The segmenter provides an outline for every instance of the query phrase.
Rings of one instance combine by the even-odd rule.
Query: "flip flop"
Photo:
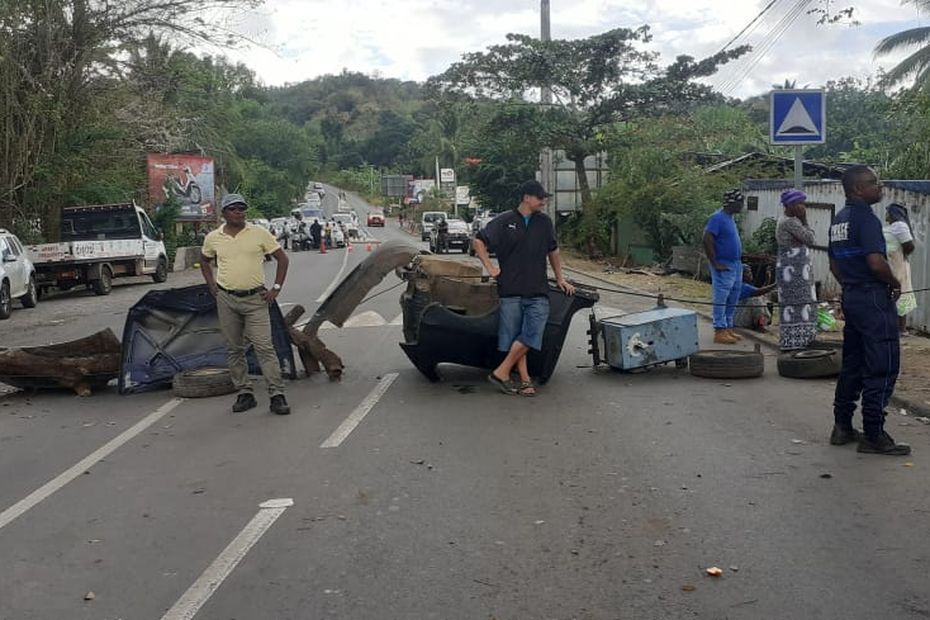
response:
[[[531,398],[537,396],[536,387],[532,382],[520,382],[516,387],[516,393],[523,397]],[[528,392],[528,390],[532,389],[532,392]]]
[[[487,377],[488,381],[493,385],[498,388],[498,390],[507,395],[514,395],[515,391],[510,383],[502,380],[497,377],[491,372]]]

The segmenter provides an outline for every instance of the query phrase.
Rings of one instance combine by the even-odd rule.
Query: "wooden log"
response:
[[[331,381],[337,381],[341,379],[344,366],[339,356],[331,351],[317,338],[315,334],[306,334],[293,327],[290,330],[291,338],[299,350],[307,352],[315,360],[321,363]]]
[[[51,345],[20,348],[0,348],[0,381],[25,389],[45,389],[61,387],[75,390],[80,396],[88,396],[94,387],[105,386],[108,381],[118,376],[120,365],[120,342],[110,330],[104,330],[95,334],[75,341]]]

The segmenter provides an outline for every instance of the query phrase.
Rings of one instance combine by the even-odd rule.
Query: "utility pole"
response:
[[[540,181],[546,191],[554,195],[546,204],[546,213],[555,221],[555,202],[557,198],[553,181],[553,157],[552,148],[544,147],[540,155]],[[544,42],[551,41],[550,4],[550,0],[540,0],[541,21],[540,40]],[[552,103],[552,91],[547,85],[543,85],[540,94],[540,101],[545,111]]]

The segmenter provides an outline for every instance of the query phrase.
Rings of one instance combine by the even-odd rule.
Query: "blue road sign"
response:
[[[823,90],[812,90],[776,90],[770,92],[770,140],[772,144],[787,145],[819,144],[825,142],[826,134],[826,109],[825,94]]]

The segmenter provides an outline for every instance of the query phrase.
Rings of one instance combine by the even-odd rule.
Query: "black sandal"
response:
[[[531,382],[520,382],[516,387],[516,393],[521,396],[531,398],[537,396],[537,389],[535,385]],[[532,389],[532,392],[527,391]]]
[[[505,382],[497,377],[491,372],[487,377],[488,381],[493,385],[498,388],[498,390],[507,395],[513,395],[516,393],[512,385],[509,381]]]

